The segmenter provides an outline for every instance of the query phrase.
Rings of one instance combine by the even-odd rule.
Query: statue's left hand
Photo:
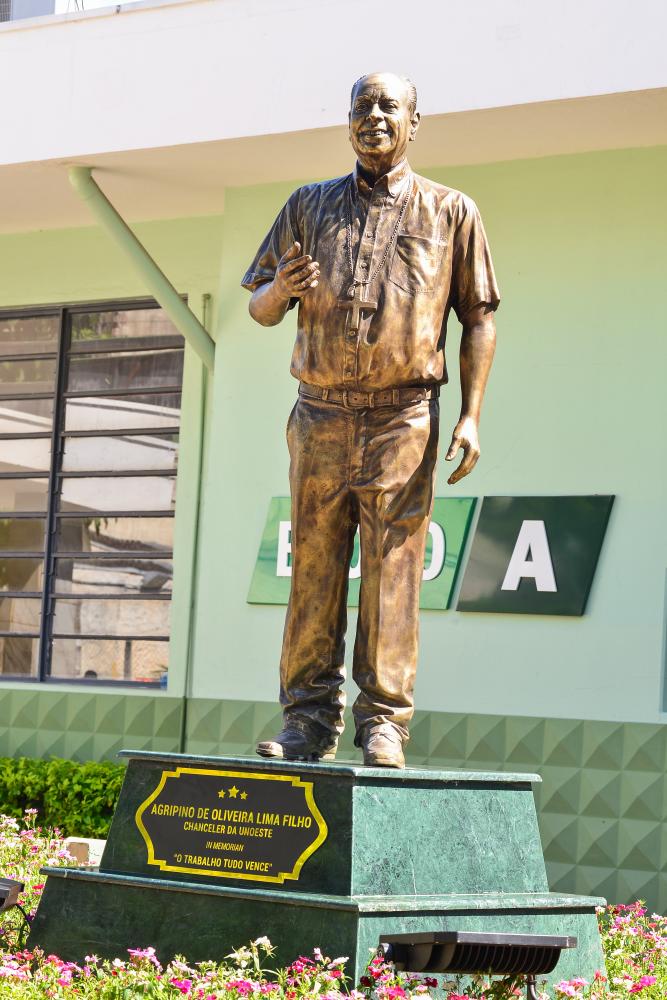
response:
[[[470,473],[474,467],[480,455],[478,428],[476,421],[471,417],[464,417],[459,420],[454,430],[450,446],[445,457],[445,461],[453,461],[459,449],[463,448],[464,456],[460,464],[451,475],[448,480],[448,484],[452,485]]]

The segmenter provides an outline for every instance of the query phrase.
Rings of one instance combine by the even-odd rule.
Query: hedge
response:
[[[110,762],[78,762],[55,758],[48,760],[24,758],[0,758],[0,812],[20,819],[27,808],[36,808],[38,812],[37,822],[46,827],[58,827],[65,836],[106,837],[122,782],[125,769],[123,765]]]

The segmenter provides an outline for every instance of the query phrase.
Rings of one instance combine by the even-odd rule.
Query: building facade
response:
[[[416,170],[471,195],[482,210],[501,290],[497,355],[482,418],[482,457],[473,475],[451,489],[441,467],[437,502],[471,499],[459,531],[447,506],[432,532],[433,600],[423,599],[416,716],[408,749],[409,763],[536,771],[540,825],[553,888],[667,906],[665,407],[666,343],[660,296],[665,268],[667,86],[660,44],[666,17],[658,3],[636,3],[631,26],[623,2],[450,5],[290,0],[189,0],[11,21],[0,25],[0,80],[3,94],[0,182],[0,754],[110,758],[122,747],[213,753],[248,753],[258,737],[274,733],[289,537],[281,500],[288,492],[284,426],[297,389],[288,372],[295,320],[268,331],[252,323],[239,282],[272,218],[298,184],[352,169],[345,120],[350,83],[377,65],[408,74],[418,85],[423,121],[411,158]],[[67,179],[71,165],[86,166],[212,338],[216,360],[210,368],[152,297],[142,275],[78,197]],[[516,498],[520,517],[509,540],[483,534],[497,498]],[[516,548],[525,522],[542,523],[556,591],[538,578],[539,538]],[[562,503],[571,498],[613,498],[593,524]],[[442,397],[443,437],[455,423],[460,399],[455,376]],[[519,563],[514,607],[492,605],[504,587],[511,558]],[[556,607],[553,600],[571,568],[580,598]],[[585,573],[575,552],[595,535]],[[448,367],[456,373],[457,337],[450,331]],[[258,565],[277,587],[257,591]]]

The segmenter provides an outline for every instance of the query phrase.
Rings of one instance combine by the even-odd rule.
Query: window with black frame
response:
[[[63,309],[0,316],[0,677],[158,684],[167,671],[175,496],[184,342],[162,310],[144,304]]]

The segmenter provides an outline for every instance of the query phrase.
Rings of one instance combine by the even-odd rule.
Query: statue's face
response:
[[[408,142],[414,137],[419,121],[419,114],[411,110],[409,103],[409,92],[404,81],[392,74],[375,74],[363,78],[353,92],[349,120],[350,141],[361,164],[372,166],[377,163],[388,165],[397,163],[405,157]]]

